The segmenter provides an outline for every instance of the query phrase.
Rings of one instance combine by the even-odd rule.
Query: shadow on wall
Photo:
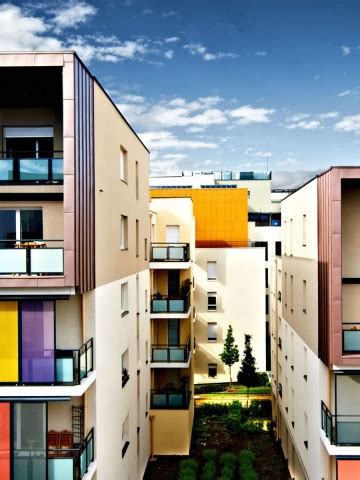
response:
[[[194,303],[195,301],[197,315],[206,314],[206,313],[210,314],[214,313],[224,313],[225,311],[222,305],[222,298],[217,291],[217,282],[208,283],[209,286],[207,290],[197,282],[196,287],[194,294]],[[217,305],[215,311],[208,311],[207,307],[208,305],[208,292],[217,292]]]
[[[227,373],[225,366],[222,362],[219,356],[215,354],[207,349],[207,345],[201,344],[203,345],[197,345],[195,356],[195,370],[196,374],[201,375],[208,377],[208,364],[217,364],[218,374],[223,374]]]
[[[215,249],[215,253],[212,257],[211,250],[208,249],[207,253],[201,253],[206,249],[202,248],[195,248],[200,251],[199,255],[196,255],[196,266],[203,272],[201,281],[208,281],[209,291],[211,291],[210,286],[212,282],[207,280],[207,261],[217,261],[217,277],[216,282],[225,285],[225,281],[227,277],[226,272],[226,251],[219,248]],[[226,246],[222,247],[226,249]]]

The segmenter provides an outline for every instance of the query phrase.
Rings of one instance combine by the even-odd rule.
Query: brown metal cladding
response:
[[[94,172],[94,133],[93,129],[94,121],[94,80],[79,60],[76,57],[74,62],[75,76],[75,199],[75,257],[76,266],[75,270],[76,280],[80,293],[86,292],[95,288],[95,243],[94,206],[95,183]]]

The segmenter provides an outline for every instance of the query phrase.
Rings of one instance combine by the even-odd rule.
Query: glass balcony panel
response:
[[[154,261],[159,260],[166,260],[167,258],[167,247],[153,247],[152,252]]]
[[[88,443],[86,449],[86,453],[87,467],[89,466],[92,461],[93,457],[94,457],[93,452],[93,438],[91,438]]]
[[[165,393],[154,393],[152,396],[152,400],[153,406],[154,408],[159,407],[166,407],[167,405],[167,394]]]
[[[53,180],[60,181],[64,180],[63,179],[63,159],[52,159],[52,176]]]
[[[184,247],[170,247],[169,250],[169,259],[172,260],[177,260],[182,261],[184,258]]]
[[[344,416],[337,416],[337,444],[349,444],[353,445],[360,444],[360,416],[355,417],[355,416],[348,417]]]
[[[184,362],[186,361],[185,357],[186,357],[184,348],[171,348],[169,349],[170,357],[170,362]]]
[[[57,382],[66,383],[73,383],[74,381],[74,363],[72,358],[57,358],[56,361],[56,380]]]
[[[48,459],[48,480],[73,480],[74,476],[74,459],[70,458],[57,458],[53,459]]]
[[[64,270],[63,261],[64,253],[62,248],[42,248],[40,249],[30,249],[30,255],[31,273],[42,273],[63,274],[63,268]]]
[[[27,274],[26,255],[26,249],[18,249],[0,249],[0,274],[16,274],[14,273],[22,274]]]
[[[172,312],[184,312],[184,300],[182,299],[177,299],[175,300],[169,300],[169,311]]]
[[[87,353],[86,351],[87,361],[87,373],[93,369],[92,360],[92,347],[88,346]]]
[[[183,400],[184,397],[182,393],[170,393],[169,396],[169,406],[172,407],[179,407],[183,406],[184,403]]]
[[[153,311],[154,312],[156,313],[167,312],[167,300],[165,299],[153,299],[152,303]]]
[[[84,352],[80,354],[80,380],[87,376],[86,364],[86,353],[84,350]]]
[[[81,454],[80,457],[80,477],[82,478],[86,471],[87,467],[87,456],[86,447]]]
[[[164,349],[158,348],[154,348],[153,351],[153,361],[156,362],[167,362],[168,356],[168,352],[167,348],[162,348]]]
[[[10,159],[6,160],[0,160],[0,181],[12,181],[13,179],[13,159]]]
[[[34,181],[38,180],[40,181],[44,181],[48,180],[49,176],[49,171],[48,166],[49,164],[48,159],[19,159],[20,171],[20,180],[25,181]]]
[[[344,330],[344,352],[351,352],[360,351],[360,330]]]

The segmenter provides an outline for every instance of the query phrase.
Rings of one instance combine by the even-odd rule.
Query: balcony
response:
[[[186,389],[166,389],[162,390],[151,390],[151,409],[188,409],[191,397],[192,392]]]
[[[151,253],[150,268],[155,269],[186,269],[191,266],[190,257],[190,247],[189,243],[151,243]]]
[[[94,460],[94,430],[92,428],[84,440],[80,445],[71,445],[69,442],[69,448],[67,448],[66,442],[64,446],[59,445],[58,448],[52,448],[49,444],[48,453],[48,480],[77,480],[83,478],[88,471],[90,465]],[[56,432],[49,433],[49,440],[51,435],[55,437]],[[57,443],[53,441],[52,443]]]
[[[173,346],[165,345],[152,345],[152,349],[151,366],[153,368],[188,368],[190,363],[191,353],[190,345],[191,345],[190,337],[189,337],[186,345]]]
[[[36,239],[6,240],[0,239],[0,275],[25,276],[62,276],[64,273],[64,255],[63,240]]]
[[[343,322],[343,353],[348,354],[360,354],[360,323],[347,323]]]
[[[83,379],[85,379],[92,370],[93,372],[93,339],[91,338],[78,349],[72,350],[56,350],[56,384],[65,385],[79,385]]]
[[[17,156],[10,157],[6,152],[2,152],[0,163],[0,185],[22,185],[45,184],[63,184],[63,158],[54,158],[54,156],[62,156],[62,151],[56,152],[17,152]],[[41,158],[31,158],[38,154],[41,155]],[[29,158],[25,158],[28,153]],[[52,156],[47,159],[47,155]]]
[[[160,315],[169,314],[175,314],[175,317],[179,317],[179,314],[186,314],[187,317],[189,313],[190,301],[190,295],[189,293],[185,296],[180,295],[178,296],[171,296],[171,297],[158,294],[153,295],[151,301],[151,312],[153,319]]]
[[[360,446],[360,415],[336,415],[332,414],[323,401],[321,403],[321,427],[331,444],[341,446],[351,445],[352,446]]]

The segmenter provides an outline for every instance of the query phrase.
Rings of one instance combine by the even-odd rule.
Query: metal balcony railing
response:
[[[10,240],[6,239],[0,239],[0,275],[24,275],[28,276],[33,275],[48,275],[55,276],[64,274],[64,255],[63,240],[43,239],[14,239]]]
[[[343,445],[360,446],[360,415],[354,415],[332,414],[323,401],[321,403],[321,424],[326,436],[332,444],[341,446]]]
[[[360,353],[360,323],[353,323],[343,322],[343,353]]]
[[[70,350],[64,350],[56,349],[56,384],[75,385],[80,384],[81,380],[87,377],[90,372],[93,371],[93,338],[91,338],[78,349]]]
[[[82,444],[68,449],[48,449],[48,466],[49,478],[56,480],[78,480],[84,477],[87,472],[90,465],[94,460],[94,429],[91,429]]]
[[[189,309],[190,301],[190,295],[189,293],[185,296],[173,296],[169,297],[158,294],[153,295],[151,301],[151,313],[187,313]]]
[[[173,346],[165,345],[152,345],[152,364],[157,362],[162,363],[173,363],[171,362],[180,363],[187,363],[189,359],[190,353],[190,338],[189,338],[186,345]]]
[[[58,184],[63,184],[63,151],[39,152],[24,152],[18,151],[13,153],[5,152],[0,152],[0,184],[51,184],[53,183]]]
[[[151,408],[156,409],[188,409],[190,401],[192,392],[186,389],[170,389],[168,390],[151,390]]]
[[[189,243],[151,243],[151,261],[156,262],[188,262],[190,259],[190,248]]]

